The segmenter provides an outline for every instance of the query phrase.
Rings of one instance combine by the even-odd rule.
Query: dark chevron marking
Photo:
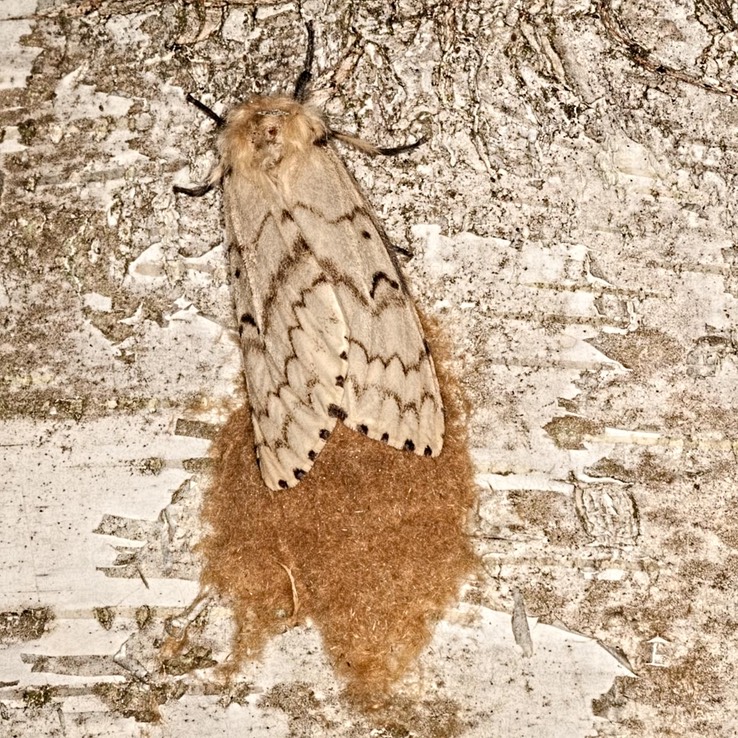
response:
[[[306,211],[321,218],[326,223],[330,225],[335,225],[344,222],[353,222],[359,215],[371,220],[371,217],[367,209],[362,205],[356,205],[348,212],[341,215],[334,219],[330,219],[320,210],[306,203],[298,201],[293,204],[293,209],[298,209]]]
[[[372,278],[372,285],[369,293],[371,298],[373,299],[378,285],[384,280],[394,289],[399,289],[399,283],[395,280],[391,278],[384,272],[380,271],[375,273]]]
[[[249,313],[243,313],[240,319],[241,323],[251,325],[256,328],[258,332],[258,327],[253,316]]]
[[[420,410],[426,400],[430,400],[434,407],[438,409],[435,394],[426,390],[423,391],[418,401],[414,400],[404,402],[398,393],[383,387],[378,388],[370,386],[360,387],[352,380],[351,385],[357,400],[360,400],[367,392],[379,390],[380,395],[384,398],[393,400],[397,406],[401,414],[404,415],[411,412],[420,420]]]
[[[305,300],[311,289],[320,284],[326,283],[325,277],[321,275],[313,281],[309,288],[304,288],[301,292],[301,299],[292,305],[294,317],[299,321],[288,328],[287,335],[292,351],[283,361],[280,376],[285,377],[274,388],[269,391],[263,405],[268,407],[270,397],[279,396],[283,389],[291,386],[288,378],[288,367],[293,360],[300,361],[294,348],[292,333],[297,330],[305,331],[304,327],[297,317],[296,307],[306,307]],[[263,342],[252,341],[242,346],[244,351],[256,350],[260,357],[266,352]],[[318,377],[313,377],[307,382],[306,389],[310,390],[321,382]],[[256,412],[258,418],[270,417],[268,412]],[[282,432],[282,438],[286,438],[287,426],[283,423]],[[341,358],[347,358],[346,351],[342,351]],[[242,326],[239,326],[239,335],[242,335]],[[343,387],[343,383],[337,386]]]
[[[417,362],[410,364],[406,366],[403,361],[395,351],[386,359],[376,354],[372,356],[361,342],[354,338],[349,338],[349,342],[362,350],[366,358],[367,366],[374,361],[379,361],[386,370],[392,361],[396,359],[400,364],[406,377],[410,371],[419,371],[424,361],[428,361],[428,357],[425,350],[419,352],[419,357]]]
[[[261,239],[262,233],[267,224],[270,220],[274,221],[274,215],[272,211],[268,211],[263,217],[256,229],[255,234],[252,240],[253,244],[258,244]]]
[[[298,256],[294,257],[291,255],[281,262],[276,273],[270,283],[269,289],[264,299],[262,310],[264,325],[264,331],[267,332],[271,324],[272,309],[273,305],[280,296],[279,284],[284,281],[285,275],[279,273],[283,270],[288,271],[302,260],[307,252],[303,252],[303,256]],[[309,285],[300,289],[300,299],[290,305],[290,309],[294,316],[299,321],[295,311],[299,307],[306,307],[305,300],[307,294],[319,284],[328,284],[331,282],[325,274],[319,274]]]
[[[285,209],[286,210],[282,210],[280,217],[282,223],[289,222],[294,222],[294,219],[292,215],[289,211]]]
[[[293,245],[293,248],[298,249],[304,251],[311,251],[310,247],[302,235],[302,234],[297,236]]]
[[[361,306],[367,308],[372,315],[376,317],[395,304],[391,302],[377,305],[374,301],[370,303],[363,288],[343,272],[339,266],[327,260],[322,260],[315,259],[309,246],[300,234],[293,243],[293,250],[282,259],[270,279],[262,305],[262,311],[264,326],[263,331],[267,333],[271,322],[272,309],[280,294],[280,286],[285,283],[290,272],[301,264],[309,256],[313,256],[315,262],[314,267],[323,271],[311,285],[300,290],[301,300],[289,306],[293,313],[298,305],[304,306],[303,291],[312,287],[318,282],[330,283],[335,288],[342,285]],[[401,289],[401,283],[382,272],[378,272],[396,289]],[[373,300],[376,285],[372,284],[370,296]]]
[[[350,212],[340,216],[334,220],[326,219],[329,224],[337,224],[341,222],[353,222],[359,215],[370,219],[370,213],[361,205],[356,205]]]
[[[379,388],[382,396],[394,401],[402,415],[412,414],[420,420],[420,410],[426,400],[430,400],[435,409],[439,408],[435,393],[424,390],[419,398],[419,402],[415,400],[404,402],[400,395],[384,387]],[[288,389],[293,391],[287,377],[289,363],[294,360],[299,361],[297,354],[293,351],[284,361],[282,371],[283,380],[268,393],[264,406],[268,408],[268,398],[272,396],[280,396],[283,390]],[[400,357],[395,354],[386,360],[378,356],[367,358],[367,365],[376,360],[380,361],[386,369],[394,358],[398,360],[406,376],[411,371],[419,371],[424,357],[422,353],[418,365],[405,366]],[[287,435],[292,418],[288,416],[284,420],[280,429],[280,437],[271,442],[274,448],[290,447],[287,441]],[[346,411],[337,405],[331,404],[328,409],[328,415],[344,422],[348,417]],[[352,381],[352,386],[355,396],[359,399],[372,388],[358,385],[356,381]],[[316,377],[312,377],[305,386],[308,391],[321,384],[320,379]],[[300,324],[288,328],[288,335],[292,344],[291,335],[293,330],[304,330]],[[268,412],[255,412],[258,419],[262,419],[270,416]],[[337,377],[336,384],[341,387],[345,382],[345,378]],[[367,353],[364,347],[357,341],[351,338],[351,342],[358,345]],[[312,395],[310,391],[306,399],[309,406]],[[338,379],[344,379],[340,384]],[[263,351],[263,346],[258,348]]]
[[[346,420],[348,416],[345,410],[339,406],[331,403],[328,407],[328,416],[336,418],[342,421]]]

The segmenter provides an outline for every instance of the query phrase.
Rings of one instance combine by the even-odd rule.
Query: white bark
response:
[[[314,18],[317,34],[315,96],[337,127],[390,146],[429,132],[431,141],[411,156],[376,162],[348,150],[345,157],[398,244],[416,251],[405,270],[423,309],[442,317],[455,343],[459,370],[473,406],[470,434],[482,492],[473,534],[490,580],[438,628],[433,645],[401,688],[411,704],[396,720],[415,734],[482,736],[728,735],[737,706],[730,676],[735,671],[736,501],[738,257],[735,183],[738,140],[735,109],[737,9],[722,0],[598,3],[583,0],[451,3],[266,3],[105,0],[72,3],[13,0],[0,7],[1,196],[0,339],[2,492],[0,627],[0,730],[12,735],[272,735],[390,735],[389,728],[346,710],[313,631],[296,628],[273,643],[263,660],[245,668],[250,687],[224,695],[205,668],[112,695],[99,689],[149,671],[166,618],[179,614],[197,595],[200,473],[212,429],[240,399],[240,367],[222,249],[219,194],[195,201],[174,197],[171,184],[200,180],[213,160],[212,124],[183,100],[190,91],[218,109],[251,94],[290,90],[303,61],[305,20]],[[228,656],[228,610],[214,606],[200,631],[202,666]],[[524,595],[533,654],[517,609],[514,639],[511,619],[515,589]],[[160,704],[162,724],[135,723],[150,704]]]

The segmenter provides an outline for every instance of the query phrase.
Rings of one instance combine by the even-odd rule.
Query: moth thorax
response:
[[[254,121],[251,137],[254,150],[254,165],[262,169],[271,169],[281,161],[284,154],[284,127],[286,115],[280,111],[273,113],[265,113],[256,117]]]

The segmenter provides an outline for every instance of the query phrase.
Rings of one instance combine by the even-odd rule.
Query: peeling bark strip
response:
[[[308,473],[338,420],[362,434],[424,457],[438,455],[443,447],[444,417],[439,386],[422,328],[386,237],[347,170],[327,143],[332,137],[373,154],[398,154],[419,144],[381,150],[349,135],[332,131],[320,115],[304,105],[313,51],[312,28],[308,26],[308,55],[293,97],[256,97],[234,108],[224,120],[193,98],[188,98],[222,127],[219,142],[221,160],[203,186],[175,189],[187,195],[202,195],[218,182],[224,186],[228,251],[260,471],[267,486],[274,490],[295,486]]]

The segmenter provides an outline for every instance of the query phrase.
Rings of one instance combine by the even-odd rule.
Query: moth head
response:
[[[289,98],[283,97],[257,97],[235,107],[228,114],[225,127],[220,137],[220,148],[224,170],[255,169],[269,171],[287,163],[290,158],[325,138],[327,134],[327,126],[318,112]]]

